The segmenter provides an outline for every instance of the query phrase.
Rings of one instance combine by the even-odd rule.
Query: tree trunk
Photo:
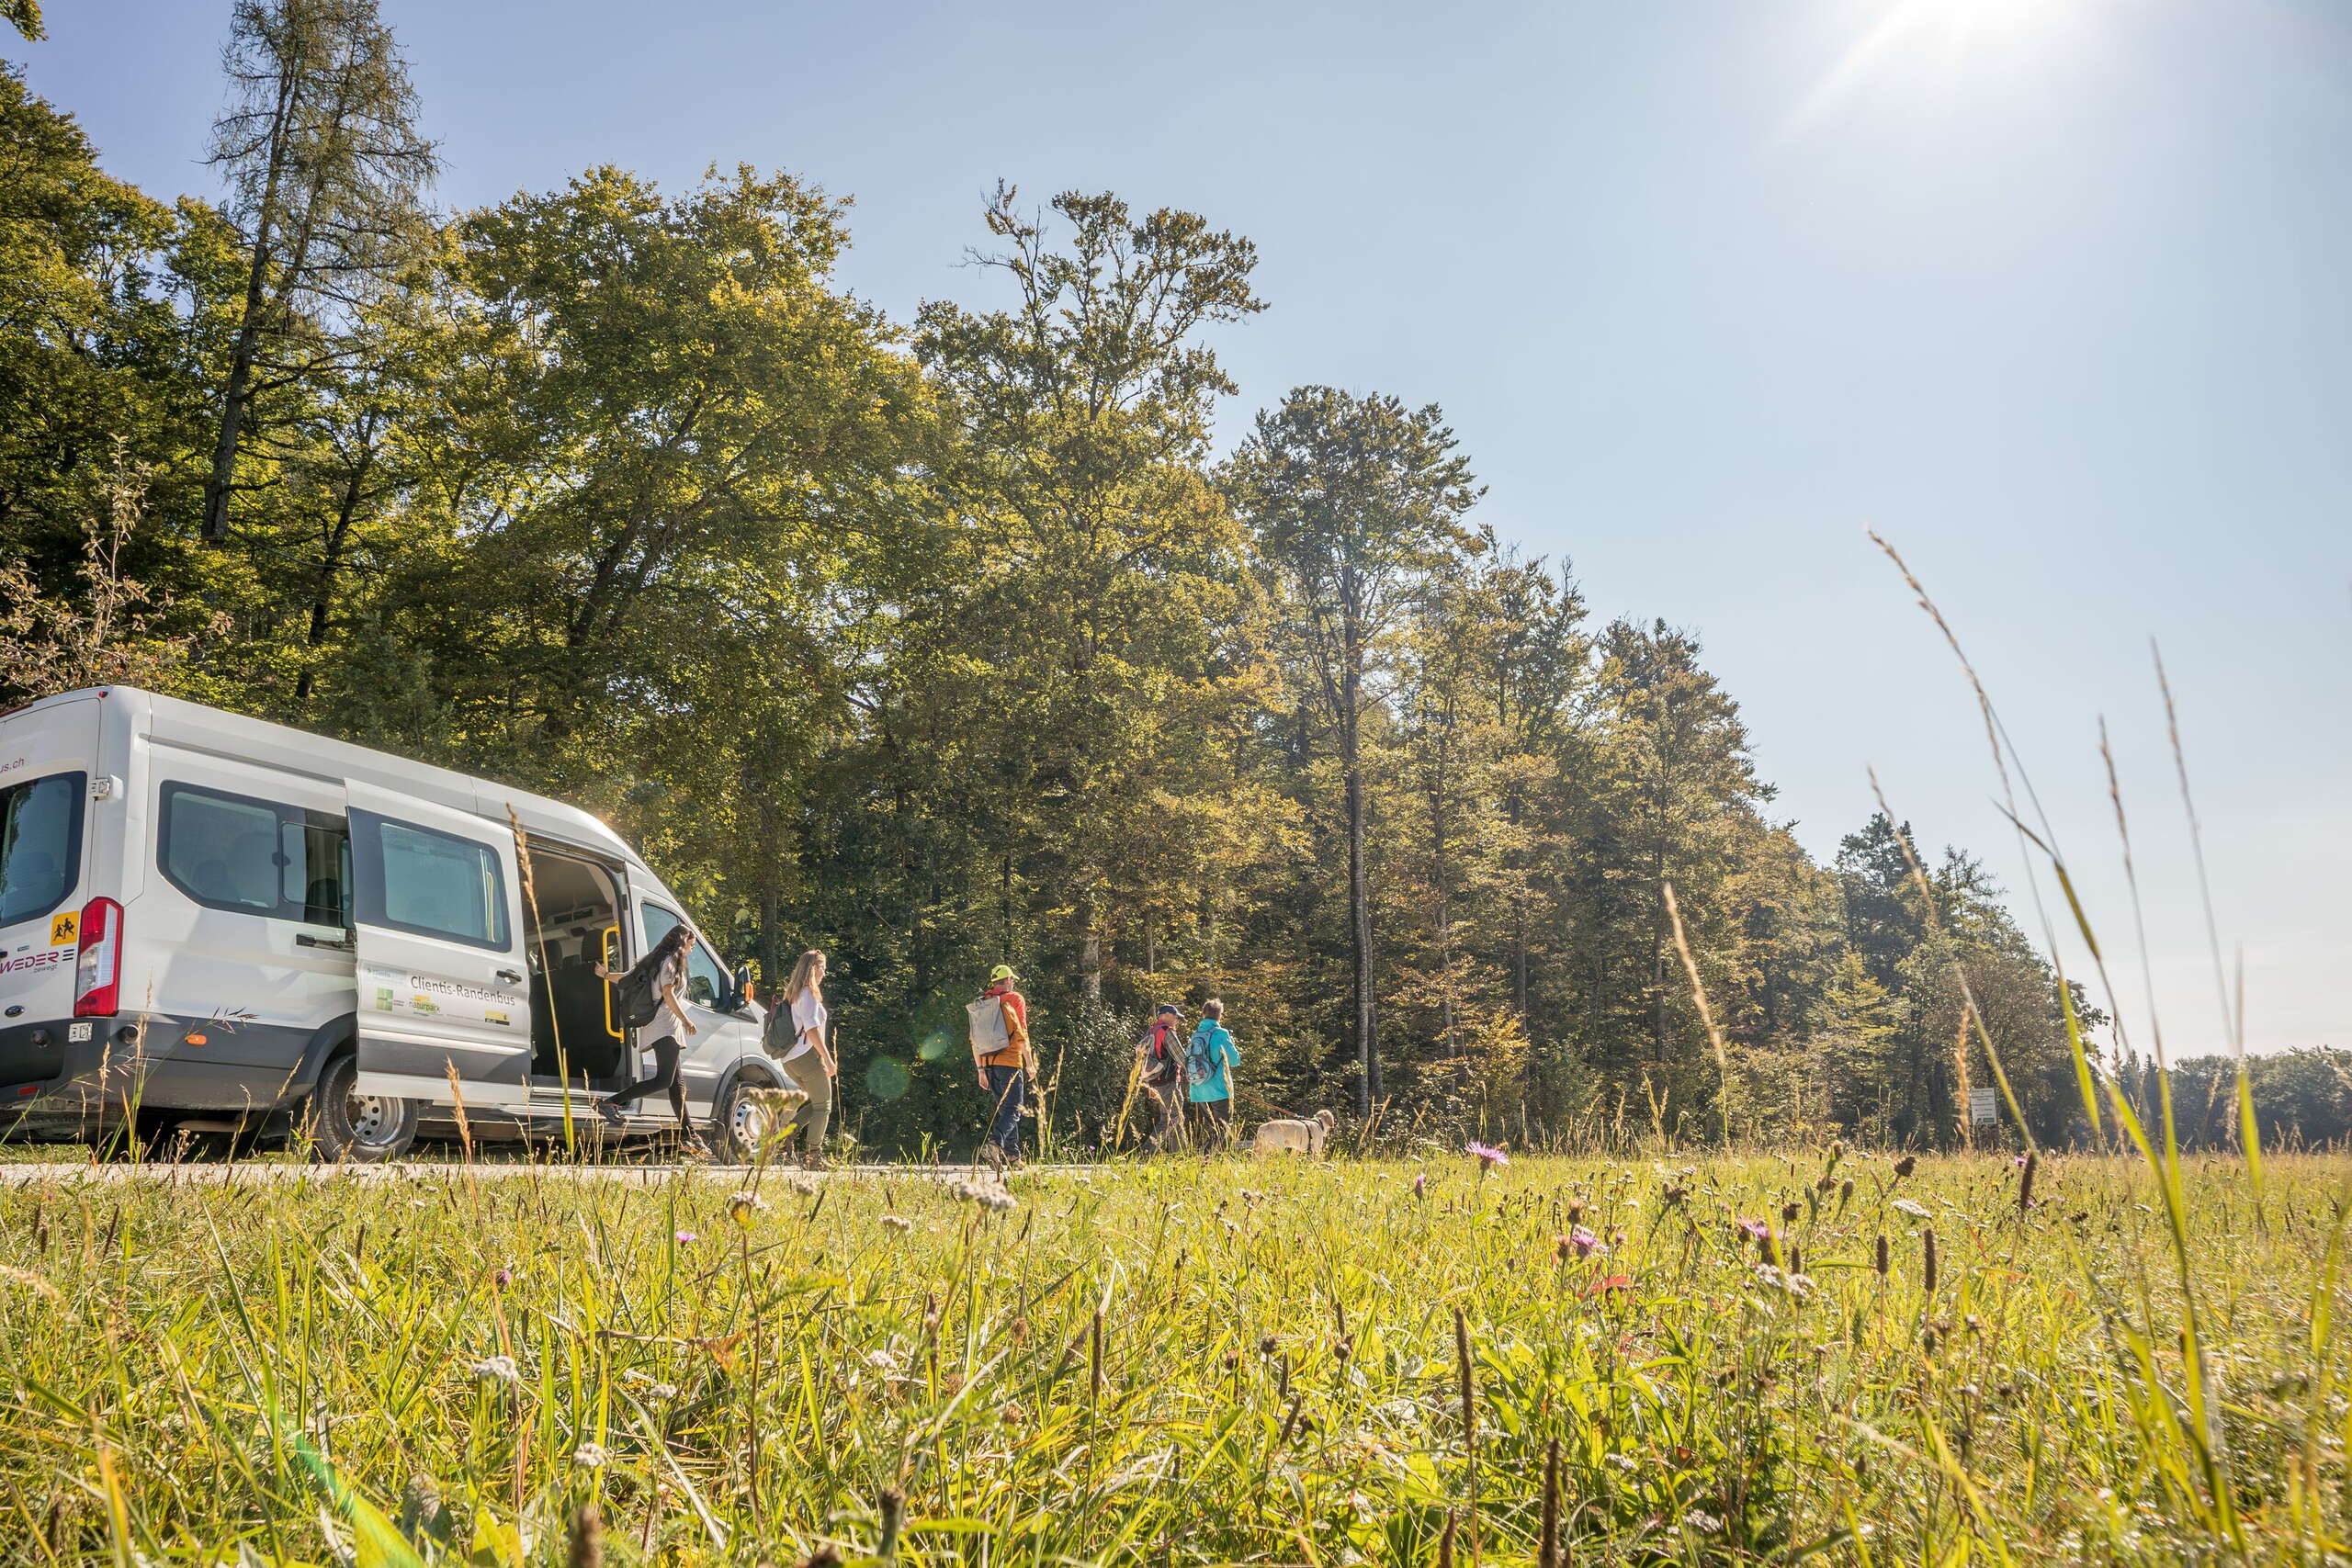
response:
[[[1351,657],[1342,675],[1342,706],[1339,726],[1344,788],[1348,846],[1348,887],[1358,1066],[1358,1114],[1367,1121],[1381,1092],[1377,1047],[1373,960],[1373,926],[1365,866],[1366,806],[1359,753],[1358,714],[1359,674]]]
[[[1439,771],[1430,788],[1436,932],[1442,984],[1441,994],[1441,1033],[1444,1056],[1450,1059],[1458,1054],[1454,994],[1453,928],[1451,910],[1451,875],[1448,802],[1443,768],[1444,750],[1441,744]]]
[[[1526,852],[1517,844],[1517,831],[1522,821],[1522,804],[1515,793],[1509,803],[1509,819],[1514,830],[1513,868],[1521,874],[1512,883],[1513,928],[1513,1002],[1523,1031],[1532,1036],[1529,992],[1528,891],[1526,879],[1531,867],[1522,863]]]
[[[1081,916],[1083,925],[1080,958],[1081,993],[1087,1003],[1099,1006],[1102,1000],[1102,942],[1100,899],[1091,892],[1081,903]]]
[[[281,78],[277,102],[269,130],[269,155],[262,199],[255,216],[243,313],[235,338],[206,487],[200,537],[210,543],[226,538],[229,507],[259,339],[289,126],[301,95],[300,73],[289,71]]]
[[[297,705],[307,705],[314,691],[316,681],[316,659],[330,628],[334,601],[348,538],[375,454],[372,429],[363,431],[363,443],[343,491],[334,523],[325,539],[310,615],[307,642],[310,656],[297,682]]]
[[[234,340],[221,412],[206,483],[201,537],[209,543],[226,538],[230,496],[247,411],[248,393],[257,350],[265,254],[257,246],[246,301],[245,319]]]
[[[758,900],[757,959],[763,1001],[770,1010],[770,1034],[774,1038],[786,976],[780,965],[779,899],[771,844],[763,846],[763,862]],[[790,1032],[788,1024],[784,1032],[787,1039]]]

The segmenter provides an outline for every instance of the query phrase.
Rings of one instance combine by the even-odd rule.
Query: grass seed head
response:
[[[605,1561],[603,1543],[603,1523],[600,1511],[593,1501],[582,1505],[574,1518],[567,1555],[568,1568],[602,1568]]]

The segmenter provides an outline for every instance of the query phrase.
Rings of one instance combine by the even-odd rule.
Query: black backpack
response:
[[[616,982],[616,1013],[621,1023],[627,1028],[640,1029],[652,1023],[661,1013],[662,1006],[658,986],[661,964],[641,962]]]

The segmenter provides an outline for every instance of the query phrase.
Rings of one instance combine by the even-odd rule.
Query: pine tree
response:
[[[373,0],[237,0],[224,59],[232,105],[216,124],[212,163],[223,171],[232,193],[226,207],[244,252],[244,289],[222,376],[201,528],[208,541],[227,537],[242,450],[250,437],[272,424],[271,394],[310,388],[345,356],[335,329],[379,293],[430,237],[421,202],[437,170],[435,149],[415,132],[416,101],[405,63]]]
[[[1375,945],[1366,850],[1369,806],[1363,758],[1363,724],[1407,608],[1451,554],[1473,541],[1462,519],[1480,492],[1436,406],[1409,411],[1394,397],[1359,398],[1329,387],[1305,387],[1258,417],[1252,435],[1229,464],[1226,478],[1282,587],[1286,644],[1304,670],[1335,739],[1344,808],[1358,1113],[1368,1118],[1381,1089],[1375,990]]]

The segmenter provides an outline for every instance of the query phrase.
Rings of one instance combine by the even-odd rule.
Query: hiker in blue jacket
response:
[[[1211,999],[1204,1005],[1204,1016],[1191,1036],[1187,1055],[1190,1101],[1207,1124],[1201,1141],[1204,1153],[1210,1144],[1229,1144],[1233,1126],[1231,1069],[1238,1066],[1239,1054],[1234,1035],[1222,1024],[1222,1000]]]

